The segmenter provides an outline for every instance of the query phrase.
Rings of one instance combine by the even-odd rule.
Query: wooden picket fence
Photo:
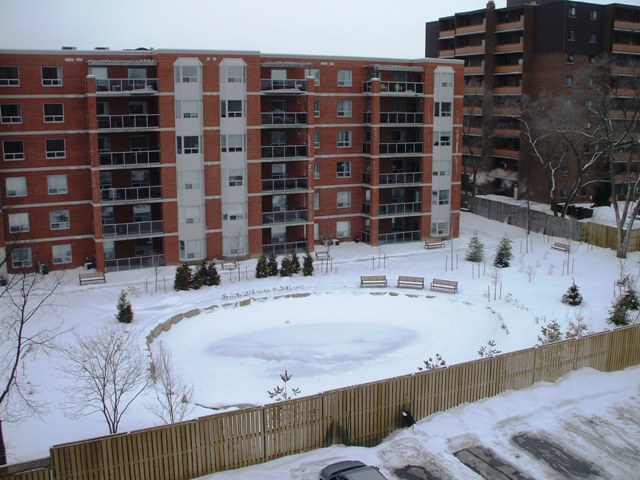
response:
[[[56,446],[50,449],[50,466],[17,473],[20,465],[11,466],[4,472],[0,469],[0,478],[27,480],[87,480],[103,479],[172,480],[189,479],[215,472],[248,466],[337,443],[368,446],[378,444],[383,438],[402,426],[402,410],[407,409],[417,419],[466,403],[493,396],[509,390],[524,389],[539,381],[553,382],[570,371],[588,366],[601,371],[614,371],[640,364],[640,325],[638,325],[527,349],[447,367],[350,387],[254,408],[203,417],[191,421]]]

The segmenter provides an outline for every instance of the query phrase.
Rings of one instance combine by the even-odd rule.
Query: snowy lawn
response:
[[[55,300],[56,306],[39,319],[40,325],[61,324],[68,332],[60,341],[72,341],[72,333],[90,333],[115,320],[116,304],[121,289],[127,290],[136,317],[129,327],[139,333],[141,348],[153,327],[175,315],[198,307],[202,313],[179,322],[153,342],[163,341],[172,353],[176,370],[195,385],[194,403],[216,408],[236,404],[263,404],[271,401],[266,391],[281,383],[279,374],[286,370],[293,375],[289,384],[307,395],[335,388],[415,372],[425,360],[439,352],[449,365],[478,358],[478,349],[492,339],[503,353],[535,345],[542,325],[556,318],[563,329],[580,317],[592,332],[607,329],[606,319],[621,266],[614,252],[573,242],[568,274],[563,264],[568,256],[549,247],[554,240],[533,233],[527,254],[523,230],[462,213],[462,237],[453,241],[453,270],[450,247],[425,251],[422,243],[375,247],[351,242],[332,247],[332,272],[320,272],[318,261],[313,277],[253,279],[255,260],[242,262],[242,281],[232,272],[222,272],[222,285],[181,293],[172,290],[174,268],[164,267],[159,292],[154,293],[153,270],[107,273],[107,285],[77,286],[77,270],[64,272],[64,283]],[[107,434],[106,425],[99,414],[71,421],[61,409],[69,386],[58,355],[31,357],[25,370],[33,385],[33,396],[48,407],[45,414],[16,423],[3,424],[11,462],[47,456],[49,446]],[[397,275],[424,276],[427,286],[433,277],[459,280],[459,294],[395,288]],[[145,394],[125,415],[120,432],[160,424],[148,408],[153,395]],[[499,270],[499,281],[494,283],[492,262],[497,243],[505,232],[513,241],[514,258],[509,268]],[[477,231],[485,247],[487,262],[478,268],[463,260],[471,232]],[[389,289],[359,289],[359,275],[388,275]],[[569,307],[559,301],[574,279],[585,300],[581,307]],[[624,261],[623,269],[634,278],[639,275],[637,252]],[[208,408],[195,407],[191,417],[211,414]],[[239,299],[254,298],[249,306],[234,306]],[[299,298],[283,298],[292,294],[310,294]]]

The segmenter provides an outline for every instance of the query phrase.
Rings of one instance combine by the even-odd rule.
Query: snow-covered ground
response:
[[[130,327],[139,333],[141,347],[152,328],[174,315],[199,307],[202,312],[177,324],[157,338],[169,347],[178,371],[195,385],[194,403],[216,408],[236,404],[264,404],[271,401],[266,391],[281,383],[279,375],[286,370],[293,375],[290,386],[299,388],[302,395],[417,371],[426,359],[438,353],[450,364],[478,358],[478,349],[492,339],[503,353],[535,345],[542,325],[556,319],[563,328],[580,317],[593,332],[603,330],[621,269],[637,279],[639,254],[634,253],[621,265],[614,252],[574,242],[567,273],[566,254],[549,248],[554,239],[532,234],[527,249],[525,231],[464,213],[461,236],[443,249],[425,250],[421,243],[373,247],[360,243],[345,243],[331,247],[332,269],[322,273],[318,261],[313,277],[254,279],[255,261],[242,262],[242,280],[233,272],[222,272],[222,285],[181,293],[172,290],[174,269],[166,266],[161,273],[160,292],[154,293],[154,273],[150,270],[108,273],[106,285],[77,286],[77,271],[64,272],[65,282],[55,300],[56,307],[37,322],[62,325],[72,333],[90,333],[115,320],[117,295],[127,289],[136,316]],[[49,406],[43,416],[3,425],[11,462],[47,456],[49,446],[108,433],[101,415],[69,420],[61,409],[69,379],[56,366],[60,360],[56,355],[31,357],[26,367],[38,398]],[[541,409],[546,395],[574,395],[568,402],[577,402],[576,385],[583,381],[587,388],[604,387],[593,394],[604,398],[620,387],[619,395],[625,398],[638,383],[640,369],[607,375],[589,371],[572,374],[560,387],[540,386],[526,392],[520,392],[479,403],[506,415],[527,415]],[[466,413],[481,406],[455,408],[454,417],[436,416],[425,422],[430,438],[417,441],[415,448],[435,449],[430,442],[444,439],[454,424],[479,437],[490,422],[503,421],[497,414],[479,414],[477,426]],[[397,275],[423,276],[428,283],[433,277],[459,280],[459,294],[394,288]],[[146,395],[124,416],[121,432],[160,424],[148,409],[152,395]],[[494,298],[492,260],[500,237],[506,233],[512,239],[514,258],[509,268],[502,269]],[[485,247],[487,262],[479,268],[463,260],[470,235],[476,230]],[[559,301],[574,279],[585,300],[581,307],[569,307]],[[359,276],[387,274],[389,289],[360,289]],[[421,429],[395,434],[392,441],[405,443],[424,436]],[[323,460],[354,455],[334,446],[320,454]],[[275,469],[291,469],[295,459],[281,459]],[[212,413],[208,408],[195,407],[192,418]],[[248,306],[236,306],[239,299],[254,298]],[[287,293],[310,293],[296,298],[283,298]],[[376,464],[387,464],[371,449],[377,460]],[[447,447],[444,441],[436,450]],[[269,478],[261,473],[253,477]]]

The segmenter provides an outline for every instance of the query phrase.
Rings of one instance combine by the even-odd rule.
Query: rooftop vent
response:
[[[62,46],[62,50],[77,50],[77,47],[75,46]]]
[[[94,50],[110,50],[110,47],[95,47]]]

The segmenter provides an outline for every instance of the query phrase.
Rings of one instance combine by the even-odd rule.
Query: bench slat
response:
[[[106,278],[104,272],[95,272],[93,273],[83,273],[79,274],[79,284],[82,285],[90,283],[106,283]]]
[[[430,290],[439,290],[437,289],[448,291],[452,291],[453,293],[457,293],[458,287],[458,281],[439,279],[434,278],[431,283]]]
[[[404,276],[399,276],[397,283],[397,288],[419,288],[424,289],[424,277]]]
[[[376,286],[387,287],[387,281],[386,276],[361,276],[361,280],[360,285],[361,287],[370,286]]]

